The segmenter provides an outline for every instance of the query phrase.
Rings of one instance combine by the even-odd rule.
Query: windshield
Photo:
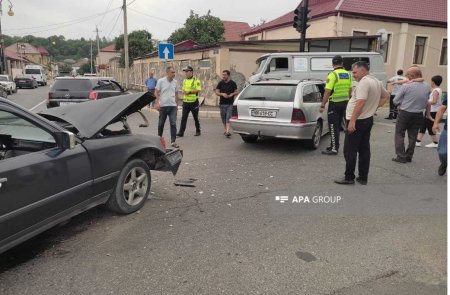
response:
[[[60,80],[56,80],[52,87],[52,90],[57,91],[91,91],[93,86],[89,80],[79,79],[62,79]]]
[[[39,69],[25,69],[25,74],[41,74],[41,70]]]
[[[4,76],[0,76],[0,81],[8,81],[8,78]]]
[[[253,84],[244,89],[243,92],[239,98],[239,100],[255,100],[276,101],[280,101],[289,102],[294,101],[295,93],[297,85],[282,84]]]
[[[259,59],[256,61],[257,65],[256,72],[255,70],[254,74],[258,74],[261,73],[264,67],[267,60],[267,57],[266,57]]]

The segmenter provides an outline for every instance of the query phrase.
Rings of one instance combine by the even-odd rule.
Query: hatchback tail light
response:
[[[291,123],[306,123],[306,119],[304,114],[302,110],[297,108],[294,108],[292,114]]]
[[[93,91],[89,92],[89,94],[88,99],[91,100],[96,100],[98,95],[98,93],[94,91]]]
[[[231,119],[238,119],[238,113],[237,106],[235,105],[233,105],[232,110]]]

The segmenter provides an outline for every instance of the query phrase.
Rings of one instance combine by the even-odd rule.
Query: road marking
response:
[[[31,111],[32,111],[37,108],[41,105],[47,101],[48,100],[44,100],[38,104],[30,109],[28,110]]]

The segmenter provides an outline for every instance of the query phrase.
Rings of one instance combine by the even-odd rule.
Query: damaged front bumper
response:
[[[182,160],[183,155],[183,151],[179,149],[174,149],[172,150],[167,150],[165,154],[160,157],[156,163],[155,170],[162,171],[171,171],[175,176],[177,172]]]

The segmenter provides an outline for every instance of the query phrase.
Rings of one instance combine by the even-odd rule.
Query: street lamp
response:
[[[0,0],[0,58],[2,70],[2,74],[7,74],[6,70],[7,66],[7,61],[5,55],[4,45],[4,41],[1,26],[1,17],[3,12],[2,9],[2,0]],[[14,13],[12,9],[13,6],[10,0],[8,0],[9,4],[9,8],[8,15],[13,17]]]

